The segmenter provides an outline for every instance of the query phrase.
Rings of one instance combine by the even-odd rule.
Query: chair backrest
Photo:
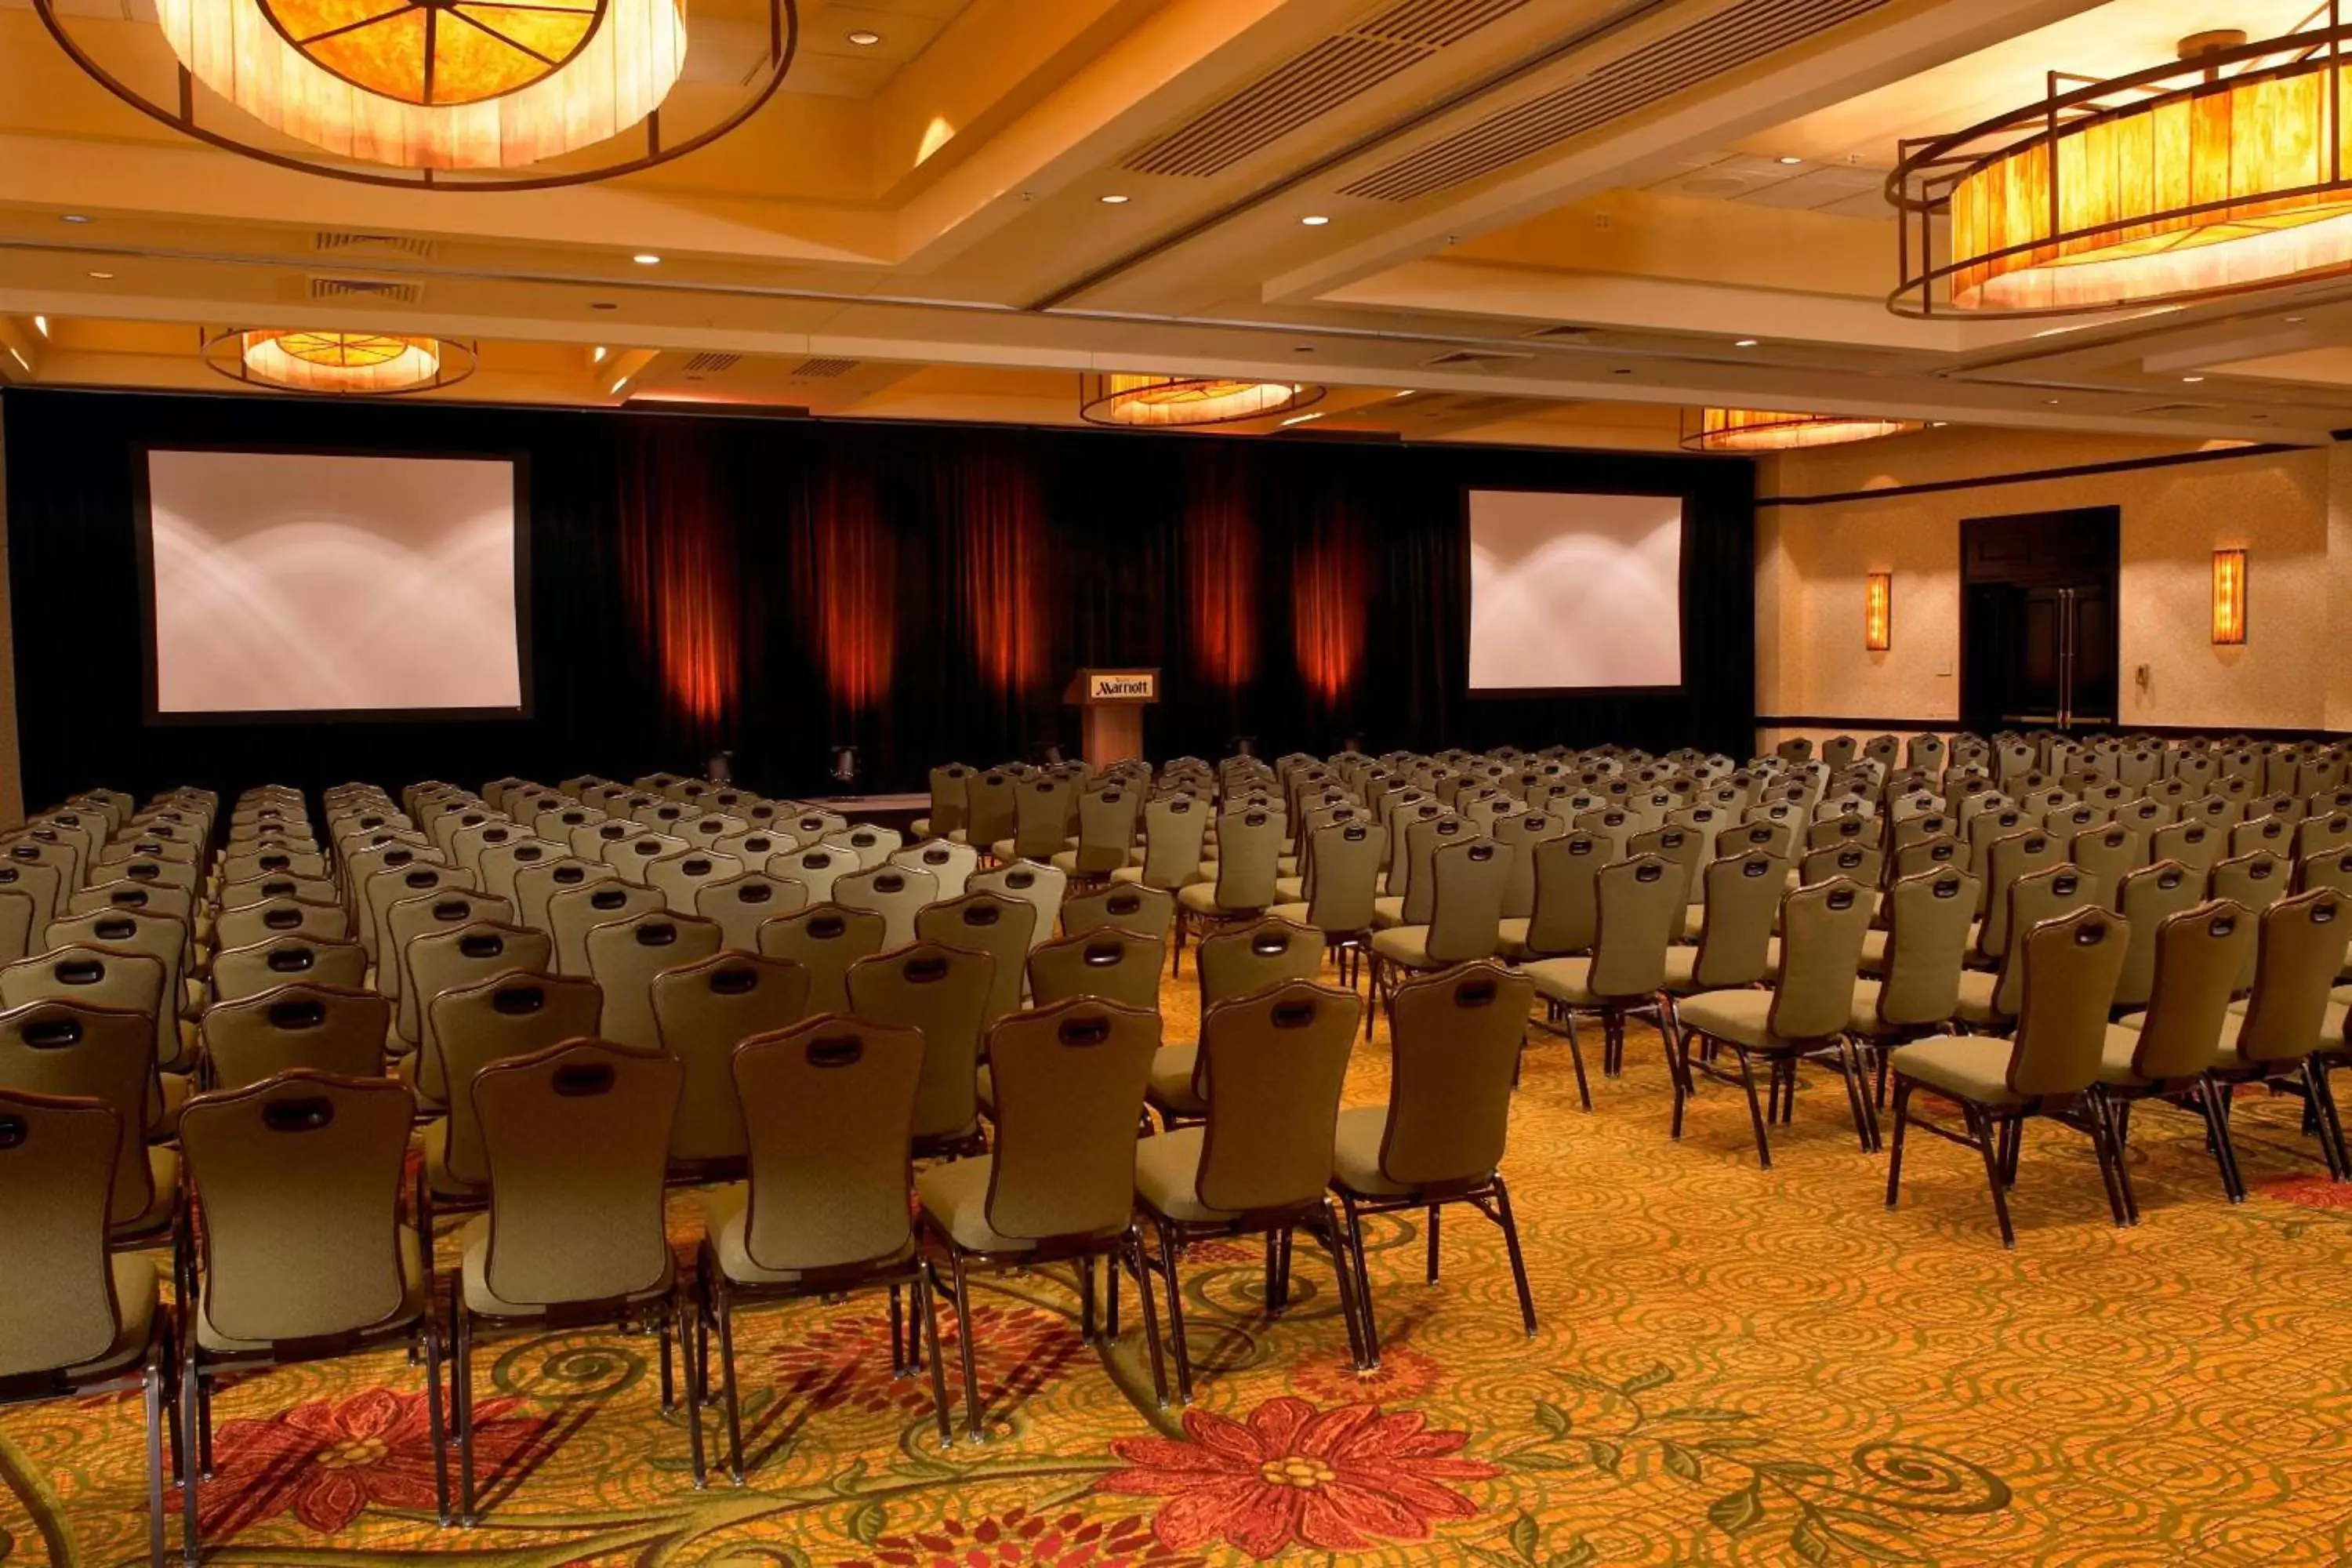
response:
[[[884,948],[900,947],[915,941],[915,915],[938,899],[938,882],[928,871],[885,864],[840,877],[833,883],[833,900],[845,908],[869,910],[883,916],[885,922]]]
[[[1201,989],[1201,1008],[1203,1015],[1220,1002],[1253,994],[1270,985],[1291,981],[1311,981],[1320,972],[1328,945],[1325,932],[1269,916],[1247,924],[1225,929],[1202,941],[1199,947],[1196,965]]]
[[[685,1079],[672,1135],[670,1158],[677,1163],[739,1158],[746,1152],[743,1112],[738,1102],[731,1062],[736,1047],[754,1037],[784,1029],[806,1018],[810,976],[798,963],[727,950],[699,961],[663,971],[650,982],[650,1003],[659,1045],[684,1064]]]
[[[387,865],[365,876],[356,913],[362,942],[372,959],[383,963],[386,936],[384,921],[388,911],[396,902],[445,890],[470,890],[478,884],[476,873],[425,858],[439,856],[439,850],[404,848],[386,854]],[[405,862],[394,859],[399,853],[409,856]],[[356,860],[352,866],[355,875],[360,869]]]
[[[1016,858],[1045,860],[1063,849],[1073,813],[1076,808],[1076,782],[1070,777],[1046,775],[1024,781],[1015,795],[1015,827],[1012,835]]]
[[[1075,854],[1076,869],[1082,875],[1102,875],[1129,864],[1144,797],[1139,787],[1114,784],[1090,790],[1078,797],[1079,842]]]
[[[1370,930],[1381,868],[1387,853],[1388,832],[1360,815],[1316,829],[1308,838],[1307,877],[1307,922],[1328,933],[1353,934]]]
[[[484,1279],[492,1295],[520,1306],[616,1301],[658,1289],[668,1276],[671,1259],[665,1223],[664,1187],[671,1125],[685,1070],[676,1059],[659,1051],[589,1038],[485,1068],[471,1087],[492,1179]]]
[[[2284,856],[2267,847],[2217,861],[2210,869],[2209,890],[2210,898],[2230,900],[2246,910],[2250,922],[2256,921],[2264,910],[2293,892],[2293,863]],[[2241,994],[2253,984],[2255,956],[2250,950],[2236,985]]]
[[[942,838],[950,833],[965,826],[969,815],[968,784],[973,771],[963,763],[950,763],[931,769],[929,779],[930,798],[929,826],[930,833]]]
[[[1031,940],[1033,947],[1050,938],[1055,928],[1061,903],[1067,889],[1067,874],[1050,864],[1024,859],[1011,862],[974,875],[967,882],[968,890],[992,892],[1029,902],[1037,910]]]
[[[2352,892],[2352,849],[2334,849],[2316,853],[2301,860],[2296,868],[2296,891],[2306,891],[2317,888],[2333,888],[2340,891]]]
[[[1596,891],[1597,913],[1589,988],[1598,995],[1614,1001],[1628,1001],[1655,994],[1664,984],[1665,952],[1686,911],[1686,892],[1676,864],[1655,855],[1642,855],[1612,863],[1601,869]]]
[[[515,899],[520,923],[549,931],[558,942],[558,963],[563,962],[562,940],[553,922],[553,901],[560,894],[593,884],[620,881],[617,870],[604,862],[563,855],[520,868],[515,876]]]
[[[553,943],[545,932],[496,921],[477,921],[418,937],[407,945],[404,954],[410,978],[399,1004],[397,1024],[403,1037],[425,1048],[421,1060],[427,1070],[423,1084],[428,1093],[437,1097],[442,1091],[432,1072],[431,1001],[439,994],[499,973],[515,971],[543,972],[553,966]]]
[[[740,1106],[738,1141],[748,1148],[750,1184],[744,1227],[745,1252],[763,1270],[811,1272],[880,1261],[905,1252],[911,1235],[909,1142],[925,1052],[920,1030],[828,1015],[746,1039],[730,1050],[729,1103]]]
[[[215,919],[214,942],[218,949],[232,949],[279,937],[295,937],[315,942],[349,941],[352,930],[349,912],[341,904],[312,902],[291,897],[270,897],[232,910],[225,909]]]
[[[2065,847],[2055,837],[2037,828],[2008,835],[1992,842],[1985,873],[1987,888],[1983,926],[1979,946],[1989,958],[1999,959],[2006,952],[2011,933],[2009,892],[2021,878],[2066,861]]]
[[[2128,950],[2130,933],[2124,919],[2103,907],[2086,902],[2058,917],[2022,926],[2016,938],[2014,963],[2023,977],[2015,1033],[2004,1080],[2011,1091],[2026,1098],[2078,1094],[2095,1081],[2102,1062],[2112,997]]]
[[[1060,915],[1064,935],[1074,937],[1108,927],[1166,940],[1172,928],[1177,902],[1168,891],[1138,883],[1114,882],[1065,900]]]
[[[593,1037],[602,1011],[602,989],[587,978],[509,972],[443,994],[429,1003],[439,1068],[434,1074],[448,1108],[446,1162],[450,1176],[471,1187],[485,1185],[489,1176],[469,1086],[483,1069],[499,1061],[529,1056],[570,1039]]]
[[[61,1371],[100,1359],[120,1335],[121,1305],[115,1299],[108,1252],[110,1202],[120,1147],[127,1143],[144,1159],[137,1122],[125,1125],[118,1110],[100,1099],[34,1092],[7,1079],[0,1089],[0,1253],[8,1262],[0,1271],[0,1383],[28,1374]]]
[[[626,881],[616,874],[603,879],[581,883],[557,892],[548,901],[548,930],[555,943],[555,966],[558,973],[584,976],[592,973],[588,941],[591,931],[608,923],[667,913],[667,900],[657,889]]]
[[[1284,818],[1270,809],[1251,807],[1224,813],[1217,822],[1218,853],[1214,899],[1221,909],[1231,911],[1253,911],[1266,909],[1276,900],[1275,889],[1284,834]]]
[[[1492,1177],[1505,1152],[1511,1093],[1534,994],[1533,981],[1489,961],[1417,977],[1396,989],[1392,1002],[1391,1092],[1380,1153],[1380,1171],[1393,1182],[1416,1188],[1481,1184]]]
[[[2210,1065],[2243,966],[2251,964],[2258,943],[2255,914],[2231,900],[2217,899],[2162,917],[2155,941],[2154,982],[2132,1059],[2133,1072],[2144,1079],[2159,1081],[2200,1079]]]
[[[1034,950],[1027,958],[1033,1005],[1045,1006],[1071,998],[1091,996],[1145,1010],[1158,1009],[1160,973],[1167,947],[1158,934],[1142,934],[1114,927],[1106,927],[1045,942]]]
[[[694,890],[694,913],[718,924],[719,943],[745,953],[758,951],[761,922],[808,907],[808,889],[803,884],[761,871],[747,871],[720,882],[708,882]]]
[[[257,1342],[324,1339],[363,1331],[396,1321],[407,1298],[398,1217],[415,1097],[406,1086],[387,1080],[339,1078],[299,1069],[244,1088],[194,1097],[181,1114],[180,1137],[200,1215],[201,1279],[205,1320],[226,1338]]]
[[[188,927],[173,918],[131,910],[112,909],[50,921],[43,944],[47,951],[80,946],[152,956],[163,967],[163,1001],[154,1016],[158,1060],[167,1065],[176,1063],[182,1054],[177,1025],[184,964],[190,934]]]
[[[1704,912],[1693,972],[1694,984],[1704,990],[1749,985],[1766,978],[1769,946],[1790,869],[1788,859],[1759,849],[1718,858],[1706,868]]]
[[[2180,861],[2200,875],[2208,875],[2228,845],[2229,835],[2202,822],[2175,822],[2157,829],[2148,840],[2147,854],[2149,860],[2171,858]]]
[[[1526,946],[1536,956],[1580,952],[1590,949],[1597,937],[1599,913],[1599,878],[1603,868],[1614,858],[1612,842],[1602,836],[1580,829],[1541,841],[1534,847],[1535,895]]]
[[[916,920],[917,940],[989,953],[995,963],[983,1026],[1020,1007],[1023,980],[1028,953],[1044,940],[1038,934],[1041,911],[1036,903],[984,889],[975,889],[960,898],[920,910]],[[835,1010],[846,1011],[846,1000]]]
[[[988,952],[922,941],[912,945],[860,961],[847,971],[846,986],[850,1015],[870,1022],[913,1026],[922,1031],[925,1043],[924,1068],[917,1102],[914,1135],[920,1141],[962,1137],[977,1120],[976,1074],[996,963]]]
[[[2177,861],[2164,860],[2126,873],[2120,891],[2107,902],[2129,921],[2131,937],[2125,965],[2118,978],[2114,1004],[2117,1010],[2146,1006],[2152,994],[2158,965],[2158,942],[2167,919],[2194,908],[2203,900],[2205,880]]]
[[[1161,1027],[1159,1015],[1096,1000],[1076,1000],[1013,1015],[993,1025],[989,1038],[997,1136],[985,1205],[989,1226],[1003,1237],[1033,1240],[1113,1236],[1128,1227],[1134,1208],[1135,1131]]]
[[[383,1077],[385,1046],[393,1015],[389,1000],[370,990],[304,980],[213,1005],[204,1015],[201,1025],[211,1088],[231,1091],[298,1068],[349,1079]]]
[[[978,868],[979,852],[971,847],[940,838],[934,838],[899,848],[889,857],[889,864],[909,869],[920,870],[933,877],[937,889],[935,899],[942,900],[961,897],[965,891],[969,879]]]
[[[1628,858],[1650,856],[1664,858],[1677,868],[1677,883],[1684,909],[1698,896],[1698,877],[1704,867],[1700,858],[1705,842],[1697,833],[1677,826],[1661,825],[1630,837],[1625,847]],[[1679,936],[1683,916],[1678,913],[1675,931]]]
[[[151,1067],[175,1065],[178,1056],[175,998],[168,997],[164,988],[167,976],[163,963],[151,954],[76,943],[55,949],[0,969],[0,1007],[16,1008],[35,1001],[56,1000],[90,1006],[135,1012],[144,1017]],[[173,1028],[170,1055],[162,1055],[157,1021],[160,1016],[172,1018]]]
[[[2331,889],[2308,891],[2274,903],[2261,915],[2256,975],[2238,1038],[2238,1056],[2247,1064],[2285,1063],[2308,1057],[2320,1047],[2330,991],[2344,963],[2352,900]]]
[[[1503,900],[1510,874],[1511,850],[1488,837],[1445,844],[1433,854],[1430,864],[1433,902],[1424,943],[1430,959],[1446,964],[1493,956],[1497,948]]]
[[[1955,867],[1931,869],[1896,879],[1885,899],[1888,927],[1885,966],[1879,991],[1878,1019],[1891,1029],[1913,1028],[1948,1022],[1956,1013],[1969,939],[1977,903],[1976,879],[1963,869]]]
[[[384,910],[376,969],[377,988],[402,1004],[397,1016],[407,1037],[413,1037],[416,1021],[411,1005],[403,999],[409,988],[408,949],[415,941],[428,933],[479,921],[513,923],[515,911],[509,903],[467,889],[450,888],[425,893],[390,904]]]
[[[2074,835],[2067,842],[2066,858],[2095,879],[2105,901],[2120,910],[2120,890],[2126,875],[2145,862],[2142,837],[2136,830],[2121,823],[2114,823]]]
[[[1782,962],[1769,1015],[1769,1027],[1776,1037],[1791,1041],[1821,1040],[1843,1033],[1850,1020],[1864,942],[1873,916],[1870,889],[1853,880],[1838,878],[1788,892],[1781,905]]]
[[[271,938],[244,946],[226,949],[214,955],[210,992],[215,1002],[235,1002],[294,983],[308,982],[355,988],[367,984],[366,957],[356,942],[313,941],[297,936]]]
[[[746,871],[746,865],[736,858],[698,846],[656,858],[646,870],[646,883],[663,895],[673,913],[696,914],[697,898],[701,888],[723,882]]]
[[[652,1007],[651,989],[654,979],[666,970],[698,963],[719,952],[721,939],[718,924],[696,917],[674,915],[665,910],[642,913],[592,928],[586,941],[589,973],[604,990],[604,1006],[598,1037],[625,1046],[654,1047],[659,1045],[659,1033]]]
[[[1146,886],[1172,891],[1186,884],[1199,869],[1211,813],[1206,802],[1186,795],[1154,799],[1144,806],[1145,858],[1141,879]]]
[[[1538,809],[1533,809],[1497,818],[1489,834],[1512,850],[1510,872],[1505,889],[1502,912],[1503,919],[1531,919],[1536,897],[1535,853],[1539,844],[1564,837],[1570,831],[1567,816]]]
[[[1341,1092],[1355,1035],[1362,1017],[1362,1000],[1353,992],[1295,980],[1210,1007],[1202,1019],[1200,1054],[1209,1110],[1195,1191],[1202,1203],[1214,1209],[1244,1212],[1293,1206],[1318,1199],[1329,1181],[1332,1143]]]

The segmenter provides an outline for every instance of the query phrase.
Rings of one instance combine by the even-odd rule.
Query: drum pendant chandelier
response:
[[[1328,390],[1320,385],[1240,379],[1116,373],[1081,377],[1080,415],[1090,423],[1129,428],[1175,428],[1223,425],[1293,412],[1322,400]]]
[[[1885,191],[1901,214],[1900,283],[1887,302],[1895,314],[2027,316],[2182,301],[2352,271],[2352,132],[2346,121],[2352,33],[2331,2],[2306,30],[2250,44],[2240,31],[2206,32],[2180,41],[2178,61],[2101,82],[2053,71],[2044,99],[1958,133],[1905,142]]]
[[[477,354],[469,344],[434,337],[332,331],[234,329],[207,336],[203,355],[209,368],[241,383],[298,392],[338,395],[384,396],[445,387],[464,380],[476,369]]]
[[[1853,415],[1815,414],[1708,407],[1702,409],[1696,429],[1685,426],[1679,443],[1685,449],[1705,451],[1757,452],[1843,444],[1907,433],[1921,428],[1917,421]]]
[[[52,37],[84,71],[141,111],[212,145],[285,167],[363,183],[449,190],[517,190],[589,183],[667,162],[719,139],[751,118],[782,85],[796,45],[796,0],[753,0],[767,26],[742,86],[707,106],[699,90],[663,113],[688,65],[689,0],[156,0],[156,25],[165,48],[135,48],[122,41],[126,25],[90,28],[55,0],[33,0]],[[739,75],[732,57],[719,62],[730,80]]]

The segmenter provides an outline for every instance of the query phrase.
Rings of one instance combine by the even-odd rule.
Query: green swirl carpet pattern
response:
[[[433,1526],[429,1440],[417,1376],[396,1352],[283,1371],[226,1388],[215,1404],[218,1480],[205,1491],[210,1563],[369,1568],[445,1561],[478,1568],[1024,1568],[1287,1562],[1559,1568],[1916,1563],[2069,1568],[2321,1568],[2352,1555],[2352,1191],[2328,1185],[2286,1102],[2243,1101],[2239,1137],[2253,1197],[2229,1206],[2189,1119],[2156,1108],[2134,1119],[2134,1157],[2146,1222],[2113,1230],[2085,1142],[2034,1126],[2014,1196],[2019,1248],[1999,1247],[1976,1154],[1914,1139],[1902,1207],[1883,1208],[1884,1160],[1858,1153],[1835,1079],[1811,1079],[1764,1173],[1737,1092],[1705,1085],[1683,1142],[1668,1140],[1669,1090],[1655,1037],[1635,1030],[1623,1079],[1595,1081],[1596,1113],[1581,1113],[1565,1047],[1538,1033],[1529,1053],[1507,1161],[1543,1325],[1534,1344],[1522,1339],[1498,1236],[1465,1210],[1447,1216],[1444,1282],[1424,1287],[1417,1225],[1375,1221],[1373,1268],[1386,1361],[1367,1378],[1351,1372],[1323,1255],[1299,1247],[1293,1309],[1275,1322],[1261,1312],[1258,1244],[1196,1247],[1183,1272],[1199,1395],[1189,1412],[1155,1410],[1129,1295],[1124,1342],[1106,1360],[1078,1339],[1074,1294],[1053,1276],[1011,1277],[982,1293],[972,1324],[992,1438],[940,1450],[924,1379],[892,1380],[881,1299],[747,1312],[739,1330],[751,1484],[691,1489],[683,1418],[658,1413],[652,1341],[580,1332],[493,1344],[479,1364],[478,1436],[488,1517],[471,1531]],[[0,1411],[0,1562],[11,1568],[123,1568],[144,1560],[142,1447],[135,1398]],[[1360,1049],[1349,1099],[1376,1103],[1386,1090],[1385,1035]],[[1190,969],[1165,991],[1171,1036],[1193,1026]],[[682,1254],[699,1208],[684,1194],[673,1205]],[[943,1317],[951,1396],[959,1394],[952,1315]]]

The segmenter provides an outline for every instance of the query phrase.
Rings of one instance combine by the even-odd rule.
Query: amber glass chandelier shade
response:
[[[2183,300],[2352,270],[2352,132],[2343,114],[2352,70],[2336,53],[2352,29],[2320,28],[2259,44],[2233,46],[2122,79],[2072,88],[1971,132],[1910,144],[1889,183],[1889,197],[1906,210],[1905,282],[1889,303],[1905,314],[1941,309],[2002,314],[2069,312]]]
[[[1087,422],[1132,428],[1168,428],[1222,425],[1293,412],[1320,400],[1326,394],[1322,386],[1294,383],[1116,373],[1082,376],[1080,414]]]
[[[1708,407],[1702,410],[1696,429],[1685,428],[1680,444],[1688,450],[1756,452],[1842,444],[1906,433],[1921,427],[1916,421],[1874,416]]]
[[[298,392],[341,395],[390,395],[450,385],[472,374],[475,353],[468,346],[432,337],[356,331],[278,329],[260,330],[236,329],[211,337],[205,346],[205,362],[221,374],[244,383]]]
[[[514,169],[594,145],[641,124],[660,107],[683,71],[688,41],[682,0],[537,0],[503,5],[463,0],[158,0],[157,17],[174,54],[194,80],[271,129],[339,157],[422,170]]]

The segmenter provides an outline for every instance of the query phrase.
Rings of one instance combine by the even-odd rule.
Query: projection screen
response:
[[[334,455],[151,448],[145,455],[152,715],[159,720],[248,719],[276,716],[519,716],[526,706],[518,462],[500,458]]]
[[[1680,497],[1489,490],[1471,490],[1468,497],[1471,599],[1469,689],[1486,692],[1676,688],[1682,684],[1681,571],[1683,502]]]

